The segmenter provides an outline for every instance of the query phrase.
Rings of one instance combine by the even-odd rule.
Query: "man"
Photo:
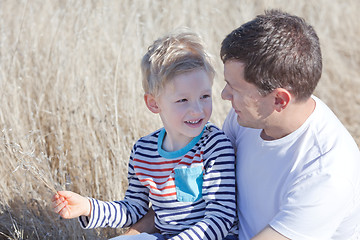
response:
[[[345,128],[327,106],[312,94],[321,76],[322,68],[322,60],[319,40],[313,28],[302,19],[280,11],[268,11],[230,33],[222,43],[220,55],[224,63],[224,73],[226,85],[222,93],[222,98],[231,101],[233,108],[225,120],[223,129],[236,148],[237,204],[239,223],[239,239],[267,240],[272,239],[360,239],[360,155],[358,146]],[[131,232],[144,226],[140,223]]]

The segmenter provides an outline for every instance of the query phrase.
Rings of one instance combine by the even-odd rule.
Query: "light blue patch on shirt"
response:
[[[198,200],[202,197],[203,174],[203,170],[201,165],[198,167],[186,168],[182,168],[174,169],[175,175],[175,184],[176,188],[177,200],[183,202],[194,202]]]

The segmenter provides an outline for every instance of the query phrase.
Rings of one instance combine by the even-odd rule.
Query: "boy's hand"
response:
[[[136,223],[129,228],[123,235],[135,235],[139,234],[143,232],[150,233],[160,233],[158,229],[155,226],[155,213],[152,208],[150,208],[147,214],[141,219]]]
[[[54,212],[58,213],[60,216],[66,219],[69,219],[78,217],[82,215],[85,216],[90,216],[91,212],[91,206],[90,201],[86,198],[80,195],[70,191],[59,191],[53,196],[52,200]]]

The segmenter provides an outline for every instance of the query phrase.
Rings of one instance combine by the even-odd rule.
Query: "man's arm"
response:
[[[290,239],[282,235],[269,226],[268,226],[265,228],[253,238],[251,239],[254,240],[270,240],[268,239],[275,240],[288,240]]]
[[[136,223],[129,228],[124,234],[125,235],[134,235],[139,234],[143,232],[150,233],[155,233],[159,231],[155,228],[155,221],[154,223],[155,214],[152,208],[149,208],[149,210],[147,214]]]

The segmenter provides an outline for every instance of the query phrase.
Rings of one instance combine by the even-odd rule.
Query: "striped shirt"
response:
[[[164,128],[140,139],[135,144],[130,155],[128,178],[129,184],[124,201],[105,202],[90,198],[92,209],[91,217],[80,217],[80,222],[83,228],[109,227],[124,227],[131,226],[147,213],[150,201],[156,214],[155,225],[161,233],[174,239],[223,239],[229,232],[236,233],[236,226],[234,222],[236,218],[235,181],[235,172],[234,168],[235,158],[234,151],[230,142],[223,132],[215,126],[208,123],[201,134],[193,139],[186,147],[174,152],[167,152],[161,148],[165,133]]]

